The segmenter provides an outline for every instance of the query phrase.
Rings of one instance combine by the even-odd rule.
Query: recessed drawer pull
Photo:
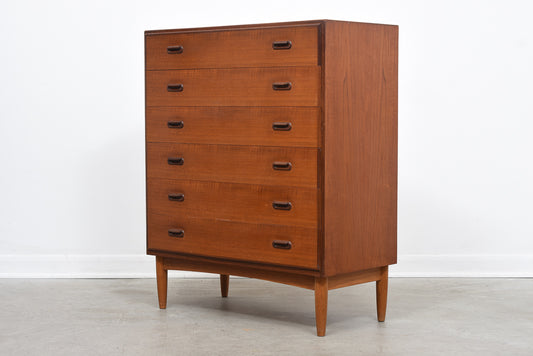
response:
[[[276,41],[272,43],[272,48],[275,50],[286,50],[291,48],[292,46],[292,42],[288,40],[289,41]]]
[[[277,83],[273,83],[272,86],[273,90],[291,90],[292,86],[292,83],[290,82],[281,82]]]
[[[292,245],[293,244],[289,241],[275,240],[271,243],[274,248],[281,249],[291,249]]]
[[[182,92],[183,90],[183,84],[168,84],[167,87],[167,91],[170,92]]]
[[[168,232],[168,236],[178,238],[183,238],[184,236],[184,230],[182,229],[169,229]]]
[[[171,157],[167,159],[167,163],[170,165],[183,165],[184,163],[184,159],[181,157]]]
[[[290,171],[292,168],[292,164],[289,162],[274,162],[272,166],[274,170]]]
[[[168,128],[173,128],[182,129],[184,125],[183,121],[168,121],[167,124]]]
[[[290,131],[292,127],[292,124],[289,122],[274,122],[272,126],[273,130],[278,131]]]
[[[179,45],[177,46],[168,46],[167,49],[167,53],[170,54],[181,54],[183,51],[183,46]]]
[[[274,201],[272,204],[273,208],[277,210],[291,210],[292,206],[292,203],[290,202]]]
[[[175,194],[171,193],[172,194],[168,194],[168,199],[171,201],[176,201],[180,202],[184,201],[184,194],[182,193]]]

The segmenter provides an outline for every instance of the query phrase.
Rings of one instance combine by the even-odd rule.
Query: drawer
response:
[[[191,143],[247,145],[284,146],[318,147],[318,141],[320,125],[320,108],[294,107],[180,107],[149,107],[146,111],[146,138],[148,142]]]
[[[249,261],[268,263],[313,269],[317,269],[317,232],[316,228],[295,227],[279,225],[251,224],[220,220],[200,219],[176,216],[172,217],[154,214],[148,214],[148,250],[164,251]]]
[[[278,66],[318,65],[319,53],[318,39],[319,35],[318,26],[306,26],[247,30],[211,31],[188,33],[166,34],[146,34],[145,41],[146,67],[149,70],[174,69],[214,68]]]
[[[317,188],[317,171],[318,151],[314,148],[296,148],[224,145],[182,144],[156,143],[147,143],[147,177],[152,178],[183,179],[209,181],[243,183],[267,185],[288,186],[297,186]]]
[[[291,187],[279,187],[245,184],[210,182],[183,180],[169,180],[152,178],[147,181],[148,212],[164,215],[187,217],[197,217],[267,224],[276,224],[317,227],[317,208],[318,190],[313,188]]]
[[[146,71],[146,106],[318,106],[320,97],[320,67],[315,66],[307,67],[250,68],[153,71]]]

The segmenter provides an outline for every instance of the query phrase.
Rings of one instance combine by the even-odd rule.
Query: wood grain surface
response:
[[[327,21],[325,29],[325,37],[324,146],[324,216],[325,250],[324,273],[328,276],[392,264],[396,263],[397,195],[397,123],[398,27],[333,21]]]

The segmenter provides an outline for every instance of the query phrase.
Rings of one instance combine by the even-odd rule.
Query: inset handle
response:
[[[272,86],[273,90],[291,90],[292,88],[292,83],[290,82],[279,82],[277,83],[273,83]]]
[[[172,194],[168,194],[168,198],[170,201],[174,201],[183,202],[184,200],[184,194],[182,193],[176,193],[178,194],[170,193]]]
[[[290,131],[292,127],[292,124],[289,122],[274,122],[272,125],[272,129],[276,131]]]
[[[184,163],[184,159],[181,157],[171,157],[167,159],[167,163],[170,165],[183,165]]]
[[[181,54],[183,51],[183,46],[179,45],[177,46],[168,46],[167,49],[167,53],[170,54]]]
[[[281,249],[291,249],[292,245],[291,241],[275,240],[271,243],[274,248]]]
[[[182,129],[184,125],[183,121],[168,121],[167,124],[168,128],[171,128]]]
[[[184,230],[182,229],[169,229],[168,232],[168,236],[173,237],[179,238],[183,238],[184,236]]]
[[[170,92],[182,92],[183,90],[183,84],[168,84],[167,87],[167,91]]]
[[[291,162],[274,162],[272,166],[274,170],[290,171],[292,169],[292,165]]]
[[[292,203],[290,202],[279,201],[275,201],[272,203],[272,207],[277,210],[291,210],[292,206]]]
[[[288,40],[286,41],[276,41],[272,43],[272,48],[275,50],[286,50],[291,48],[292,46],[292,42]]]

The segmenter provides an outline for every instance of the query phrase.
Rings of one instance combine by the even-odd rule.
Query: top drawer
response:
[[[151,70],[248,67],[257,67],[317,65],[319,61],[318,41],[318,25],[314,26],[271,28],[248,30],[229,30],[206,32],[196,32],[172,34],[146,34],[145,41],[146,70]]]

